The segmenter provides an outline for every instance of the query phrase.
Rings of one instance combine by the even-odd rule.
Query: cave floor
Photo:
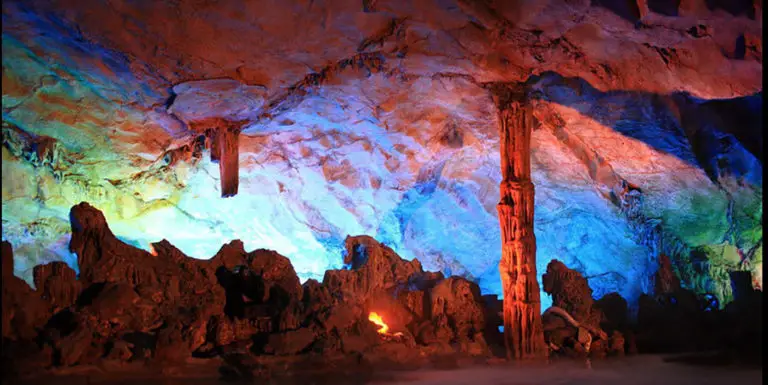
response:
[[[676,356],[642,355],[616,359],[595,361],[588,367],[586,363],[564,360],[547,363],[512,363],[500,362],[483,364],[453,361],[433,364],[429,368],[401,370],[361,368],[357,371],[350,366],[342,370],[307,373],[298,373],[294,371],[274,371],[271,380],[237,381],[225,381],[220,379],[218,367],[222,362],[215,360],[201,361],[155,374],[132,370],[119,373],[87,372],[71,372],[20,381],[14,383],[35,385],[39,384],[84,385],[111,384],[174,385],[188,384],[192,385],[238,383],[288,385],[350,385],[354,384],[379,385],[479,385],[483,384],[506,385],[575,385],[585,384],[660,385],[666,384],[717,385],[733,384],[746,385],[762,383],[762,364],[754,363],[749,365],[717,362],[715,358],[699,357],[693,359]]]

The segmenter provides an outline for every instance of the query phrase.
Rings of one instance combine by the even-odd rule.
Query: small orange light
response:
[[[382,318],[379,314],[375,312],[371,312],[369,315],[368,320],[380,327],[378,333],[382,334],[389,335],[389,326],[384,322]],[[397,336],[403,335],[399,332],[392,335]]]

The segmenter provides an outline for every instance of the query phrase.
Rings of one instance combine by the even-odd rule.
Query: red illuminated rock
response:
[[[33,272],[34,282],[38,292],[42,298],[50,303],[53,313],[63,308],[73,305],[79,296],[82,289],[81,284],[77,279],[76,272],[63,262],[52,262],[48,264],[35,266]]]
[[[662,254],[659,257],[659,268],[656,273],[655,278],[655,288],[654,292],[656,295],[671,294],[676,292],[681,288],[679,279],[672,268],[671,261],[666,255]]]
[[[543,316],[545,338],[554,353],[580,357],[588,355],[593,358],[599,358],[609,355],[623,355],[625,351],[624,333],[630,330],[627,321],[628,311],[626,301],[616,293],[612,293],[595,302],[592,297],[592,291],[584,277],[576,271],[568,268],[560,261],[554,260],[548,264],[546,273],[542,277],[544,291],[552,296],[553,306],[546,310]]]
[[[31,340],[37,335],[38,329],[42,327],[50,316],[48,304],[33,291],[26,282],[13,275],[13,252],[11,244],[6,241],[2,241],[2,336],[11,340]]]
[[[410,282],[424,279],[424,272],[418,260],[407,261],[402,259],[390,248],[381,244],[369,236],[358,236],[356,237],[347,237],[345,241],[346,252],[344,263],[349,266],[350,270],[330,270],[326,272],[322,284],[327,287],[331,294],[350,302],[365,302],[374,295],[384,292],[391,292],[398,287],[404,288],[408,286]]]
[[[239,143],[238,145],[239,131],[228,128],[218,130],[219,164],[221,183],[221,193],[224,198],[233,196],[237,194],[239,183]]]
[[[508,358],[521,359],[543,357],[546,353],[540,316],[540,297],[536,268],[536,241],[533,229],[534,205],[534,187],[530,177],[530,146],[534,120],[524,88],[501,85],[492,91],[494,99],[499,110],[502,182],[500,187],[501,195],[497,208],[502,238],[502,256],[499,264],[504,298],[503,311],[505,345]]]
[[[298,277],[289,259],[281,255],[274,251],[268,250],[260,249],[246,254],[249,261],[248,267],[265,282],[263,301],[284,301],[285,303],[301,300],[303,293],[303,289]]]
[[[158,283],[157,269],[161,268],[159,261],[147,252],[128,245],[116,238],[110,229],[102,212],[87,203],[84,202],[72,207],[70,214],[70,220],[72,231],[72,235],[69,247],[70,251],[77,254],[80,271],[80,279],[85,286],[99,282],[124,282],[132,285],[145,284],[153,285]]]
[[[488,355],[488,348],[484,337],[485,319],[485,314],[479,288],[476,284],[459,277],[450,277],[438,283],[429,293],[431,304],[430,315],[438,335],[443,334],[443,329],[447,329],[446,337],[439,339],[460,343],[462,351],[477,355]]]

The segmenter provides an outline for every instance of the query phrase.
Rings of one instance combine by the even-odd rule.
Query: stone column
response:
[[[527,103],[524,89],[520,88],[514,89],[504,87],[494,90],[494,99],[499,110],[502,181],[500,187],[500,201],[497,207],[501,229],[502,243],[502,255],[499,267],[503,288],[503,303],[504,337],[508,359],[542,358],[546,356],[546,347],[544,342],[541,315],[540,295],[536,267],[536,245],[533,227],[534,209],[534,187],[530,178],[530,145],[533,123],[532,109]]]

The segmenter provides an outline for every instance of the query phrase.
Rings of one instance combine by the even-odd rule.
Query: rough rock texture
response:
[[[618,291],[635,308],[641,293],[652,293],[658,254],[668,255],[685,288],[719,295],[721,305],[730,301],[729,271],[753,271],[756,286],[762,283],[762,86],[762,6],[738,2],[691,0],[676,2],[572,1],[454,1],[202,2],[112,1],[83,5],[79,0],[3,1],[2,233],[16,248],[15,274],[32,283],[32,266],[59,260],[77,266],[67,248],[70,206],[86,200],[103,211],[115,234],[123,241],[149,251],[152,243],[165,238],[192,257],[208,259],[231,239],[243,239],[246,249],[269,248],[289,257],[301,280],[321,279],[326,269],[341,267],[337,257],[348,234],[370,234],[407,259],[418,258],[425,268],[478,281],[483,293],[501,294],[497,187],[501,181],[497,111],[485,86],[490,82],[525,82],[541,96],[533,111],[540,124],[531,137],[531,178],[536,187],[537,270],[556,257],[588,277],[595,297]],[[223,161],[212,121],[243,122],[238,139],[237,160],[230,150]]]
[[[627,314],[626,301],[623,306],[605,306],[617,300],[610,298],[617,294],[610,294],[596,303],[592,297],[592,292],[585,278],[578,272],[568,268],[561,261],[553,260],[548,264],[546,272],[543,276],[543,290],[552,296],[553,306],[545,311],[543,318],[545,339],[553,352],[574,356],[589,356],[599,358],[608,354],[615,355],[623,355],[625,351],[625,342],[622,332],[626,332],[626,324],[622,323]],[[609,312],[604,314],[603,307]],[[619,295],[618,299],[623,300]]]
[[[578,272],[567,267],[561,262],[557,260],[553,260],[548,265],[545,273],[542,278],[544,292],[552,296],[552,306],[558,307],[565,310],[569,314],[579,323],[588,325],[594,327],[600,322],[600,316],[594,310],[594,301],[592,297],[592,291],[588,284],[586,279]]]
[[[659,257],[659,268],[655,276],[655,285],[654,294],[659,295],[673,293],[681,288],[679,279],[676,275],[672,267],[670,259],[666,255],[662,254]]]
[[[38,292],[41,292],[41,298],[49,302],[52,308],[53,313],[60,309],[66,308],[74,304],[82,290],[81,282],[77,281],[76,272],[63,262],[52,262],[45,265],[38,265],[33,270],[34,283]]]
[[[347,237],[346,270],[328,270],[323,284],[311,279],[302,285],[288,258],[269,250],[244,251],[242,241],[226,243],[210,261],[189,258],[165,240],[152,244],[152,254],[124,243],[113,235],[102,213],[84,201],[71,209],[71,248],[79,255],[80,278],[65,263],[55,262],[34,267],[36,290],[13,274],[13,257],[10,243],[3,242],[3,364],[8,376],[29,374],[37,370],[61,367],[110,364],[113,369],[130,362],[162,365],[182,362],[194,356],[199,358],[222,357],[227,361],[239,356],[292,356],[312,353],[328,360],[339,355],[364,355],[371,361],[383,357],[396,362],[413,361],[408,349],[421,359],[438,354],[462,354],[487,357],[490,353],[484,337],[485,311],[478,285],[458,276],[444,279],[441,273],[424,272],[418,260],[407,261],[369,236]]]
[[[46,322],[47,311],[45,302],[39,297],[35,295],[33,290],[23,281],[17,277],[13,276],[13,252],[10,243],[3,241],[2,246],[2,335],[3,339],[32,339],[36,334],[36,329]]]
[[[533,227],[534,219],[534,187],[530,180],[531,168],[530,140],[535,122],[526,89],[522,87],[502,87],[493,90],[495,101],[499,110],[502,181],[500,187],[500,200],[497,207],[501,230],[502,257],[499,265],[504,299],[503,306],[504,337],[508,359],[543,358],[546,352],[542,332],[540,316],[540,297],[536,264],[536,240]]]

